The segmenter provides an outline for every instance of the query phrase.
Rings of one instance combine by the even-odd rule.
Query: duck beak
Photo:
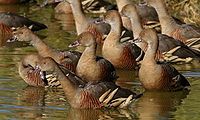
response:
[[[75,41],[68,46],[70,48],[76,47],[81,45],[77,39],[76,41]]]
[[[7,42],[13,42],[18,41],[17,37],[14,35],[12,37],[7,40]]]

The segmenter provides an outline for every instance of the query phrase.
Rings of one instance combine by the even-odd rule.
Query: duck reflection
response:
[[[111,119],[109,120],[116,119],[134,119],[138,118],[138,114],[133,111],[126,109],[128,110],[124,109],[105,109],[101,110],[95,109],[96,110],[90,109],[75,109],[71,108],[67,113],[67,119],[72,120],[103,120],[107,119],[105,120]]]
[[[65,111],[67,115],[65,116],[61,116],[63,117],[70,120],[91,120],[116,119],[120,119],[118,118],[125,119],[134,119],[138,118],[138,113],[131,109],[106,109],[108,108],[102,109],[80,109],[70,108],[68,104],[66,104],[65,96],[61,90],[60,89],[56,89],[46,90],[45,88],[35,87],[28,86],[18,93],[18,106],[30,106],[25,110],[17,112],[17,117],[26,119],[28,118],[37,119],[41,119],[51,117],[56,117],[57,114],[56,111],[60,110],[60,112]],[[51,108],[50,108],[46,106],[55,106]],[[53,110],[55,113],[52,113]],[[65,106],[64,108],[62,107]]]
[[[181,105],[182,102],[184,98],[186,98],[189,93],[188,91],[180,91],[178,92],[145,92],[141,98],[139,100],[136,106],[136,111],[140,114],[139,117],[142,120],[154,120],[164,118],[170,118],[173,116],[169,114],[173,111],[176,111],[177,106]]]
[[[19,99],[21,102],[19,103],[33,106],[44,106],[45,104],[45,100],[44,100],[46,93],[45,89],[41,87],[36,87],[28,86],[22,90],[21,94],[18,95],[20,96]]]

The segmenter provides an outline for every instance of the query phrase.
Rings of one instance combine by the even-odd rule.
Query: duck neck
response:
[[[147,46],[147,51],[146,49],[145,55],[143,61],[146,63],[156,64],[155,57],[156,57],[156,53],[158,46],[158,41],[151,41],[153,42],[149,42]]]
[[[77,87],[67,78],[61,69],[57,66],[56,66],[55,70],[57,77],[57,78],[60,82],[67,98],[69,101],[73,101],[74,99],[74,97],[77,91]]]
[[[89,24],[87,19],[83,11],[82,7],[81,0],[71,0],[70,6],[71,4],[72,11],[75,21],[76,28],[77,32],[78,35],[85,31],[87,28]]]
[[[131,1],[129,0],[116,0],[117,5],[119,13],[125,5],[130,4],[131,4]]]
[[[96,62],[96,50],[97,46],[96,43],[88,47],[86,47],[82,55],[81,56],[80,60],[79,61],[84,63],[86,63],[82,61],[92,61]]]
[[[55,55],[57,55],[53,53],[55,53],[52,48],[51,48],[44,43],[38,36],[34,35],[32,38],[30,44],[31,42],[31,46],[32,44],[37,50],[39,54],[40,55],[44,57],[52,56],[51,57],[53,56],[56,57]]]
[[[163,0],[159,0],[155,1],[155,2],[153,6],[156,10],[158,14],[159,19],[161,26],[162,34],[170,35],[174,30],[175,29],[179,26],[178,25],[173,18],[169,15]]]
[[[134,13],[133,11],[130,17],[131,25],[133,33],[133,35],[135,39],[140,37],[139,36],[139,35],[143,29],[141,23],[140,18],[136,11],[134,10],[133,9]]]
[[[112,47],[112,45],[116,45],[120,44],[120,42],[121,32],[122,24],[121,19],[120,21],[116,21],[110,24],[111,25],[111,29],[109,33],[104,42],[105,44],[103,45],[107,45]]]

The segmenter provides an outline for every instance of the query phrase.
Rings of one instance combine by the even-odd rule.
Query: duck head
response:
[[[121,17],[118,11],[114,10],[111,10],[107,12],[104,17],[104,22],[109,24],[112,25],[110,26],[115,25],[115,23],[122,23]]]
[[[78,37],[77,40],[69,45],[69,47],[74,47],[78,46],[89,47],[96,44],[95,38],[93,34],[89,32],[85,32],[81,33]]]
[[[13,32],[13,38],[17,41],[23,41],[30,42],[32,40],[32,36],[35,34],[31,31],[32,30],[26,27],[21,27],[23,28],[18,28],[17,30]]]
[[[156,31],[153,29],[144,29],[140,34],[140,39],[148,44],[150,44],[154,43],[158,41],[158,37]]]

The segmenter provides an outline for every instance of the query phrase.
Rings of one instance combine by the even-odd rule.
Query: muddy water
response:
[[[192,87],[190,93],[182,92],[176,92],[172,93],[164,92],[145,92],[143,97],[130,106],[128,109],[121,109],[83,110],[74,109],[70,107],[66,100],[62,90],[48,90],[41,88],[28,87],[19,76],[18,71],[17,64],[24,55],[36,52],[34,48],[30,46],[25,47],[21,44],[9,44],[6,46],[0,48],[0,119],[53,119],[85,120],[104,119],[140,119],[144,120],[171,119],[185,120],[190,119],[198,120],[200,117],[200,64],[173,65],[190,81]],[[49,45],[54,48],[63,50],[68,48],[69,43],[73,41],[76,36],[73,20],[71,15],[67,15],[54,14],[52,7],[40,9],[38,7],[30,5],[14,5],[12,6],[0,6],[0,11],[9,11],[18,13],[24,15],[33,20],[39,21],[47,25],[49,29],[38,32],[39,36]],[[135,91],[143,91],[138,80],[137,72],[131,71],[126,71],[118,70],[120,78],[117,82],[117,84]]]

